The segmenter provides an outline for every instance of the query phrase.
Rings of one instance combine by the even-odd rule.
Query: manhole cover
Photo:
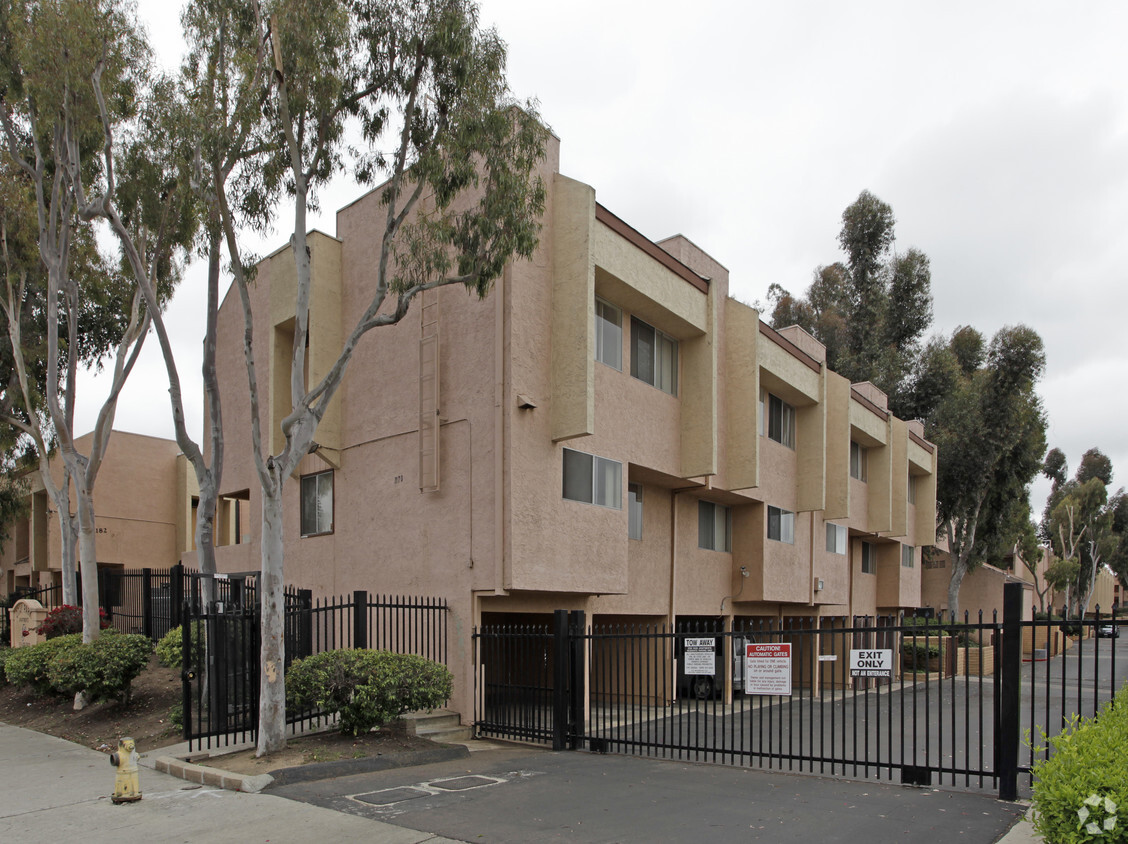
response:
[[[429,792],[409,787],[397,788],[357,795],[353,798],[359,801],[374,805],[386,805],[426,796]]]
[[[447,780],[435,781],[430,782],[429,785],[435,788],[449,791],[454,790],[462,790],[496,784],[498,781],[494,779],[480,776],[465,776]]]

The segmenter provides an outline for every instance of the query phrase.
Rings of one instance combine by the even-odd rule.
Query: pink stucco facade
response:
[[[456,677],[455,708],[470,712],[472,629],[485,621],[570,609],[585,609],[590,617],[672,622],[684,619],[800,616],[833,619],[895,611],[920,605],[921,547],[934,542],[936,450],[916,428],[892,417],[869,387],[853,387],[827,369],[819,344],[796,329],[777,332],[760,322],[758,312],[728,297],[728,271],[683,236],[653,243],[596,202],[596,190],[558,174],[559,142],[552,138],[541,174],[550,193],[539,247],[531,260],[511,264],[483,301],[454,286],[430,292],[399,325],[369,332],[357,350],[315,453],[305,458],[298,475],[332,472],[332,520],[314,535],[302,536],[299,476],[285,491],[285,580],[322,596],[356,590],[441,596],[450,603],[451,667]],[[312,235],[313,283],[310,348],[331,351],[370,301],[374,258],[384,217],[378,193],[369,193],[338,212],[336,236]],[[258,568],[260,498],[252,456],[241,308],[233,290],[220,308],[218,346],[226,448],[222,493],[252,513],[238,543],[216,549],[220,569],[239,572]],[[285,363],[291,262],[287,248],[262,262],[252,291],[256,350],[263,430],[269,432],[288,396],[276,370]],[[612,490],[592,488],[594,503],[565,496],[564,460],[587,461]],[[677,348],[676,388],[632,376],[632,360],[654,337],[653,367],[669,366],[669,349]],[[597,337],[596,303],[619,316],[619,333]],[[437,473],[428,456],[428,407],[437,395]],[[864,449],[867,480],[851,479],[851,441]],[[641,533],[630,534],[631,492],[641,499]],[[828,550],[828,521],[845,530],[840,550]],[[708,513],[728,538],[703,535],[703,513]],[[782,511],[783,537],[769,537],[775,518]],[[784,434],[762,419],[775,411]]]

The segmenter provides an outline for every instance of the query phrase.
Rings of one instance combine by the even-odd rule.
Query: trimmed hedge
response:
[[[442,705],[451,695],[453,677],[445,666],[418,656],[362,649],[323,652],[293,663],[286,677],[287,703],[290,710],[319,709],[329,714],[339,713],[341,733],[356,735],[367,732],[411,711],[430,710]]]
[[[5,662],[5,672],[8,682],[17,687],[31,687],[37,694],[48,694],[56,691],[53,687],[48,675],[49,664],[54,657],[77,647],[81,646],[82,634],[69,634],[34,645],[14,649]]]
[[[1053,756],[1034,765],[1035,782],[1033,788],[1034,828],[1050,844],[1080,844],[1084,842],[1128,842],[1128,733],[1128,688],[1124,688],[1092,719],[1074,719],[1061,734],[1048,739],[1053,749]]]
[[[155,649],[158,660],[161,664],[169,668],[178,669],[182,667],[183,655],[182,626],[178,625],[172,629],[158,641]],[[198,665],[202,661],[204,645],[203,622],[197,621],[192,623],[190,644],[193,660]]]
[[[83,692],[91,702],[115,700],[128,704],[131,696],[131,682],[147,667],[153,647],[148,637],[140,634],[124,634],[107,631],[92,642],[65,651],[56,655],[49,661],[47,673],[52,686],[61,692],[72,693]]]

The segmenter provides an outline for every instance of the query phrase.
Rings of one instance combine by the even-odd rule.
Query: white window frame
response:
[[[761,433],[765,432],[768,438],[789,448],[794,450],[796,441],[796,415],[795,408],[781,398],[765,390],[761,396],[762,417],[761,422]]]
[[[641,484],[628,483],[628,538],[632,540],[642,540],[643,536],[643,490]]]
[[[616,461],[564,447],[562,459],[562,494],[565,499],[620,510],[622,509],[622,464]],[[579,468],[586,461],[589,467],[590,485],[585,493],[581,483],[569,490],[569,476],[567,467],[570,460]]]
[[[826,552],[834,554],[844,556],[848,553],[848,529],[844,526],[838,525],[830,522],[826,522]]]
[[[864,482],[868,482],[868,448],[851,439],[850,448],[850,477]]]
[[[915,547],[903,544],[901,562],[903,568],[915,568]]]
[[[679,358],[678,341],[651,325],[633,316],[631,320],[631,372],[632,376],[673,396],[678,396],[678,378]],[[641,329],[654,333],[648,360],[644,360],[639,350],[638,333]],[[649,368],[648,373],[643,365]],[[669,354],[662,354],[663,350]]]
[[[600,362],[618,371],[622,371],[622,355],[623,351],[622,334],[622,309],[600,298],[595,299],[595,334],[596,346],[595,359]]]
[[[732,516],[731,509],[724,505],[699,499],[699,549],[731,553],[732,523]]]
[[[876,574],[876,564],[877,550],[875,544],[865,541],[861,541],[861,572],[867,574]]]
[[[334,470],[329,470],[303,475],[300,480],[300,528],[302,537],[310,537],[330,534],[334,533],[335,507]],[[309,506],[313,507],[312,520],[314,524],[309,524],[310,516],[306,511]],[[324,510],[326,492],[327,493],[328,513]],[[312,502],[308,496],[313,496]]]
[[[778,541],[785,544],[794,544],[795,513],[784,509],[768,505],[767,510],[767,538],[772,541]],[[777,529],[773,532],[773,521]]]

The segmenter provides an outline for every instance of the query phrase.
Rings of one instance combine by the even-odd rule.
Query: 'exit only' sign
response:
[[[850,677],[870,677],[891,678],[893,673],[893,651],[889,649],[866,650],[862,649],[851,649],[850,654]]]

